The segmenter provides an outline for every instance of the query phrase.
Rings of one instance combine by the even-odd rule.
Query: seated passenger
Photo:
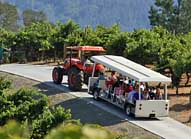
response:
[[[126,96],[129,91],[129,82],[128,78],[124,78],[122,85],[123,91],[124,89],[124,94],[122,95]]]
[[[131,85],[134,86],[135,86],[135,80],[133,78],[131,81]]]
[[[106,85],[107,87],[111,87],[112,91],[113,90],[113,86],[117,80],[117,78],[115,74],[115,71],[112,71],[111,73],[111,77],[107,78]]]
[[[113,91],[115,87],[118,87],[122,85],[122,84],[119,77],[118,77],[116,81],[113,83],[112,89]]]
[[[152,100],[156,99],[156,91],[155,87],[152,87],[152,89],[150,89],[149,94],[149,98]]]
[[[100,70],[99,75],[94,85],[95,87],[99,87],[98,86],[100,80],[105,80],[105,77],[103,71],[101,71]]]
[[[136,100],[139,100],[139,95],[138,90],[139,90],[139,86],[134,86],[133,89],[135,90],[130,91],[128,95],[127,101],[129,102],[127,103],[130,103],[134,105],[136,102]],[[140,99],[143,99],[143,95],[141,93],[141,98]]]
[[[157,87],[156,94],[156,99],[161,100],[162,98],[162,94],[159,87],[158,89]]]
[[[131,104],[134,104],[134,100],[133,99],[135,92],[136,94],[135,87],[133,87],[133,90],[129,92],[127,98],[127,102]]]
[[[145,88],[144,84],[142,83],[144,82],[140,82],[140,86],[141,92],[143,92]]]
[[[143,94],[143,99],[146,100],[150,99],[149,94],[149,90],[146,88],[145,88],[142,94]]]
[[[117,80],[116,72],[114,71],[111,72],[111,77],[109,77],[109,79],[112,83],[113,85]]]

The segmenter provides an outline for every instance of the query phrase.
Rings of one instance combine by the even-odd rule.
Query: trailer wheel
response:
[[[57,84],[61,84],[63,79],[63,71],[61,67],[54,67],[53,71],[52,72],[52,76],[53,82]]]
[[[99,99],[99,91],[98,90],[94,90],[93,97],[94,99],[98,101]]]
[[[131,116],[131,106],[129,105],[127,105],[125,109],[126,114],[129,116]]]
[[[124,107],[124,110],[127,116],[129,116],[134,117],[134,113],[132,112],[133,108],[133,105],[128,103],[126,103]]]

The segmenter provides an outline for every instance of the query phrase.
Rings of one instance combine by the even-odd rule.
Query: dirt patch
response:
[[[83,123],[88,123],[99,124],[106,127],[114,132],[118,133],[119,134],[124,135],[124,139],[130,137],[141,137],[146,138],[159,139],[160,137],[149,132],[135,125],[125,121],[101,109],[79,98],[77,98],[62,91],[58,89],[53,88],[46,85],[33,80],[28,79],[18,76],[11,74],[0,72],[0,76],[5,76],[9,79],[13,81],[14,87],[13,89],[15,90],[19,89],[23,87],[33,87],[38,89],[48,96],[52,105],[61,105],[67,109],[67,108],[71,109],[72,114],[74,119],[79,119]]]

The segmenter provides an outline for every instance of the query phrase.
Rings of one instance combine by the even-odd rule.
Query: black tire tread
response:
[[[82,89],[83,81],[83,72],[80,70],[74,67],[71,67],[68,72],[68,82],[69,88],[73,91],[80,91]],[[77,84],[72,85],[69,80],[69,77],[72,75],[70,74],[75,74],[76,76],[76,82],[75,83]]]
[[[59,84],[61,84],[63,79],[63,71],[61,67],[55,67],[52,72],[52,75],[55,69],[57,73],[58,71],[58,79],[56,80],[53,79],[54,83]]]

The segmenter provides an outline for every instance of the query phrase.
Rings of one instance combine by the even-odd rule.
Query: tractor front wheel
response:
[[[61,67],[55,67],[52,72],[52,78],[54,82],[54,83],[59,84],[61,84],[63,79],[63,72],[61,71],[63,71]]]

